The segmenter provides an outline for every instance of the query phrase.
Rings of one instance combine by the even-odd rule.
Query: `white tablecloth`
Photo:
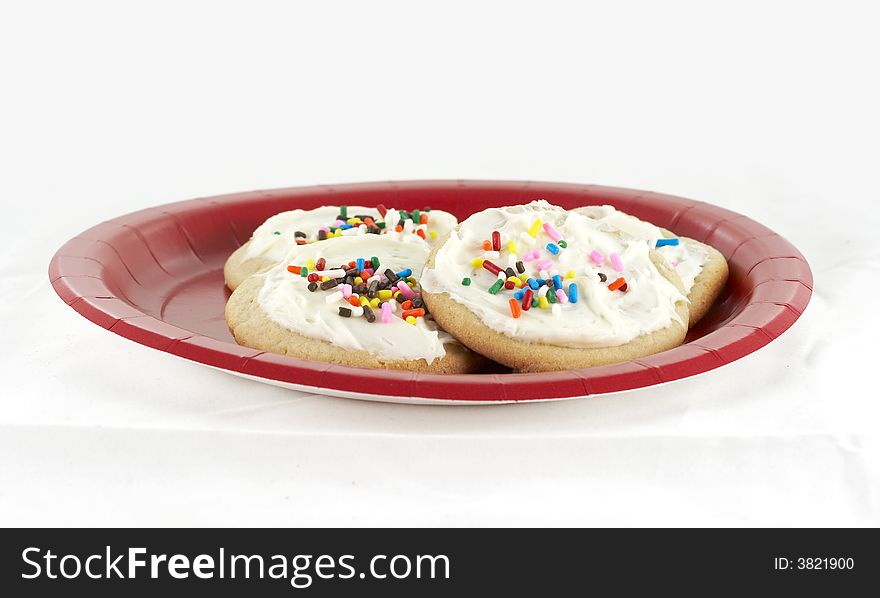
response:
[[[411,8],[352,7],[343,19],[326,8],[265,7],[238,14],[214,5],[151,8],[149,14],[130,14],[116,4],[82,7],[58,3],[50,20],[37,7],[19,7],[0,39],[4,55],[17,57],[6,75],[0,146],[4,223],[0,256],[0,324],[5,335],[0,364],[0,525],[879,525],[880,517],[880,403],[876,375],[880,251],[877,194],[878,85],[869,59],[879,50],[866,16],[842,10],[834,16],[797,3],[797,19],[782,7],[738,7],[736,14],[716,15],[699,5],[638,10],[550,8],[539,17],[522,7],[451,9],[430,16]],[[730,366],[662,387],[577,401],[488,407],[435,407],[380,404],[297,393],[234,377],[133,344],[82,319],[54,295],[44,270],[58,245],[94,223],[146,206],[215,193],[303,184],[383,179],[462,177],[577,181],[645,188],[710,201],[749,215],[785,236],[801,249],[813,268],[816,289],[805,315],[777,341]],[[116,25],[103,29],[99,17],[111,11]]]

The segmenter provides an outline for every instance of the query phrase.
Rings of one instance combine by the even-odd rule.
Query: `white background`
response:
[[[4,334],[0,372],[0,525],[880,525],[880,402],[876,368],[880,258],[877,209],[880,150],[877,19],[869,2],[507,2],[324,2],[34,2],[4,3],[0,18],[0,191],[2,198],[0,326]],[[45,276],[49,258],[64,241],[97,222],[152,205],[216,193],[293,185],[410,178],[511,178],[607,184],[655,190],[706,200],[746,214],[783,234],[803,251],[814,269],[815,293],[805,316],[783,337],[734,365],[665,387],[565,403],[463,408],[384,405],[300,394],[240,379],[137,346],[86,321],[55,297]]]

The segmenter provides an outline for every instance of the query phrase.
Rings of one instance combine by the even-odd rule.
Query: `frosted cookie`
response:
[[[372,208],[361,206],[324,206],[309,210],[293,210],[280,213],[269,218],[255,230],[251,238],[229,257],[224,267],[225,284],[233,290],[247,277],[277,264],[286,257],[292,249],[317,241],[364,234],[388,234],[404,241],[419,243],[430,243],[445,236],[458,222],[451,214],[437,210],[415,210],[411,212],[386,208],[381,205]]]
[[[715,301],[725,285],[728,275],[728,265],[723,255],[711,246],[686,237],[678,237],[666,230],[615,209],[611,205],[581,207],[573,211],[586,215],[600,223],[603,230],[616,231],[630,238],[646,241],[680,277],[689,301],[689,326],[695,325],[707,312]]]
[[[546,371],[583,368],[634,359],[674,347],[682,343],[687,330],[688,309],[680,279],[646,243],[607,232],[594,219],[537,200],[527,205],[487,209],[464,220],[430,256],[421,280],[424,300],[440,325],[473,350],[520,371]]]
[[[427,312],[414,274],[421,271],[431,249],[426,243],[403,242],[389,235],[358,235],[324,243],[313,243],[293,249],[281,263],[246,279],[232,294],[226,306],[226,321],[236,341],[248,347],[303,358],[360,367],[400,369],[440,373],[465,373],[477,370],[487,360],[466,348],[439,327]]]

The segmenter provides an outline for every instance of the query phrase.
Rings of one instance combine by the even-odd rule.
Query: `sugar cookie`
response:
[[[469,350],[437,326],[424,306],[416,279],[429,253],[428,244],[403,242],[387,235],[360,235],[340,238],[329,243],[314,243],[295,248],[282,262],[245,280],[233,293],[226,306],[226,320],[236,341],[245,346],[301,358],[361,367],[400,369],[440,373],[465,373],[475,371],[486,363],[485,359]],[[314,263],[314,270],[309,268],[306,263]]]
[[[487,209],[464,220],[430,256],[421,279],[424,300],[439,324],[471,349],[510,367],[523,371],[544,371],[583,368],[637,358],[678,346],[684,339],[689,310],[680,279],[646,243],[603,230],[599,223],[583,214],[574,213],[540,200],[524,205]]]

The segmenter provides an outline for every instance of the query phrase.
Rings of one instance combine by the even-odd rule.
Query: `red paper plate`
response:
[[[91,228],[61,246],[49,265],[49,278],[58,295],[81,315],[112,332],[149,347],[237,374],[284,386],[338,396],[400,402],[492,403],[570,398],[628,390],[676,380],[720,367],[759,349],[787,330],[807,307],[812,291],[812,271],[796,247],[768,228],[740,214],[702,202],[656,193],[591,185],[526,182],[463,181],[417,181],[322,186],[251,192],[182,201],[124,215]],[[685,344],[669,351],[616,365],[553,373],[516,374],[500,371],[467,375],[440,375],[355,368],[297,359],[246,348],[235,344],[223,319],[227,294],[221,269],[230,253],[250,238],[251,232],[269,216],[284,210],[332,205],[390,205],[409,210],[426,206],[449,211],[461,219],[486,208],[521,203],[541,198],[566,208],[606,203],[663,227],[714,246],[727,258],[731,270],[728,284],[714,307],[689,334]]]

